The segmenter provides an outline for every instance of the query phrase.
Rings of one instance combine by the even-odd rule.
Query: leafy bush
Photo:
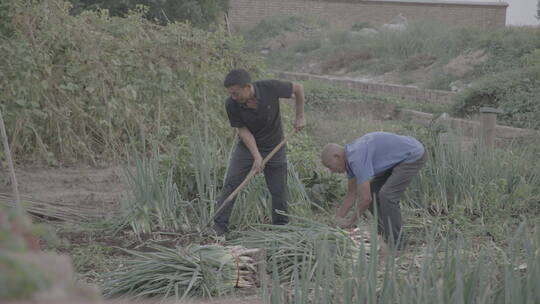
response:
[[[306,134],[306,132],[302,132],[290,140],[288,147],[288,157],[293,165],[298,176],[301,180],[300,186],[304,189],[308,199],[317,206],[326,209],[331,206],[333,207],[336,202],[344,195],[344,189],[342,181],[339,177],[322,167],[320,162],[319,153],[313,138]]]
[[[60,161],[84,161],[95,165],[112,158],[123,158],[127,145],[145,151],[154,143],[161,148],[170,149],[174,145],[184,141],[194,129],[203,129],[206,124],[208,134],[222,142],[230,141],[233,134],[228,126],[223,105],[225,93],[221,83],[225,75],[232,67],[243,67],[253,72],[254,78],[260,75],[257,58],[242,53],[243,40],[229,37],[223,29],[209,32],[193,28],[189,24],[175,23],[164,26],[158,26],[144,19],[141,12],[133,12],[125,18],[111,17],[106,12],[85,12],[77,16],[68,14],[69,4],[59,1],[43,1],[31,6],[16,3],[14,16],[11,20],[14,32],[10,39],[0,37],[0,52],[6,55],[0,57],[0,96],[2,109],[12,143],[13,154],[19,159],[31,159],[53,163]]]
[[[456,103],[454,107],[454,112],[459,115],[466,115],[478,113],[479,108],[483,106],[496,107],[500,108],[503,112],[498,118],[505,123],[516,127],[539,128],[540,124],[538,120],[540,113],[540,66],[532,66],[532,67],[504,72],[485,77],[466,89],[458,95]]]
[[[73,5],[72,12],[77,14],[86,10],[107,9],[112,16],[128,16],[129,10],[133,10],[142,5],[148,8],[144,17],[151,21],[155,21],[160,24],[164,25],[170,22],[189,22],[196,26],[206,28],[222,20],[223,15],[229,6],[229,0],[167,0],[163,1],[151,0],[136,0],[118,1],[96,0],[70,0]]]

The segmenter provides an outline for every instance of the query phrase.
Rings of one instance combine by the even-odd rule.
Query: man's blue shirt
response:
[[[420,159],[424,153],[424,147],[419,141],[412,137],[408,136],[403,136],[387,132],[374,132],[366,134],[352,142],[351,144],[345,145],[346,165],[346,170],[349,180],[356,177],[357,184],[361,184],[368,180],[372,177],[392,167],[401,162],[409,163]]]

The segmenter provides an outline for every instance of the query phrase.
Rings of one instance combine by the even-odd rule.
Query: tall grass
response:
[[[191,161],[192,171],[194,175],[197,192],[196,197],[192,202],[198,216],[198,229],[201,231],[208,228],[204,226],[211,221],[213,217],[215,208],[215,202],[221,186],[220,181],[222,177],[218,176],[220,164],[224,160],[216,143],[210,141],[209,136],[196,136],[200,132],[195,132],[196,135],[192,137],[191,143]]]
[[[456,218],[465,217],[470,221],[480,218],[489,220],[502,215],[510,216],[527,215],[534,217],[540,214],[537,202],[540,196],[540,172],[534,162],[534,153],[521,145],[511,146],[505,151],[497,149],[484,149],[480,147],[475,151],[464,151],[459,142],[441,143],[437,138],[426,143],[430,158],[425,168],[420,171],[418,178],[411,187],[415,191],[410,197],[419,204],[436,209],[441,214],[453,214]]]
[[[238,28],[239,32],[247,37],[249,41],[253,42],[275,37],[289,32],[306,31],[314,31],[328,26],[327,22],[316,18],[303,16],[275,16],[271,17],[265,18],[255,26],[251,28]]]
[[[491,74],[474,83],[468,88],[462,91],[457,97],[452,110],[455,114],[463,116],[475,115],[480,107],[493,107],[501,109],[502,113],[497,117],[501,124],[524,128],[540,129],[540,124],[536,118],[540,112],[540,107],[537,101],[540,97],[540,64],[531,64],[531,66],[519,69],[511,69],[498,73]]]
[[[321,27],[315,35],[306,35],[303,30],[284,28],[291,20],[275,20],[273,27],[294,32],[300,38],[294,43],[288,43],[285,47],[273,50],[267,56],[267,60],[272,68],[285,70],[302,71],[318,74],[336,74],[350,76],[372,77],[390,72],[395,76],[386,74],[383,81],[398,82],[404,84],[416,83],[424,87],[450,90],[450,83],[459,80],[465,84],[495,73],[521,69],[535,62],[531,56],[540,46],[540,30],[532,27],[502,27],[488,29],[477,27],[444,24],[434,20],[414,20],[401,30],[388,29],[384,27],[371,27],[367,33],[365,27],[358,31],[358,26],[349,29],[338,26]],[[258,47],[257,51],[266,45],[263,39],[257,40],[257,35],[250,35],[248,30],[247,43]],[[473,52],[482,56],[483,60],[465,58]],[[446,65],[459,55],[463,55],[446,69]],[[463,74],[448,71],[455,68],[463,69]],[[252,31],[261,26],[257,24]],[[529,93],[525,90],[521,95]]]
[[[203,231],[207,229],[206,225],[212,221],[216,208],[216,200],[221,191],[224,172],[222,169],[229,159],[224,155],[225,147],[220,147],[219,143],[201,136],[192,136],[191,141],[191,150],[189,155],[180,154],[181,158],[175,161],[180,163],[179,167],[171,166],[170,160],[163,163],[171,167],[163,167],[160,163],[160,157],[157,153],[153,156],[148,158],[135,157],[134,166],[126,168],[126,175],[129,187],[128,196],[123,204],[124,214],[124,225],[129,225],[134,232],[138,235],[159,231],[174,231],[178,232]],[[271,221],[271,196],[267,188],[265,180],[262,175],[257,177],[244,189],[239,193],[231,219],[232,228],[243,230],[254,224],[267,223]],[[320,206],[313,205],[307,194],[293,163],[288,166],[288,190],[289,212],[301,216],[311,216],[318,210],[322,210]],[[182,166],[184,162],[189,162],[190,166]],[[189,188],[186,184],[193,184]],[[180,189],[184,190],[181,195]]]
[[[341,273],[330,271],[327,267],[335,263],[335,256],[328,253],[324,246],[316,249],[320,270],[313,277],[294,275],[292,285],[279,285],[278,277],[274,274],[272,287],[269,298],[270,303],[443,303],[537,303],[540,299],[540,288],[536,281],[540,273],[540,235],[538,230],[529,232],[524,223],[515,233],[513,240],[513,247],[506,252],[511,259],[501,267],[488,258],[487,252],[475,253],[469,250],[470,244],[464,240],[435,242],[433,238],[427,240],[427,244],[421,252],[415,255],[403,255],[397,258],[392,254],[385,257],[380,256],[375,249],[367,260],[365,251],[360,251],[354,260],[350,261],[349,272]],[[309,260],[305,261],[300,257],[298,267],[311,265]],[[274,259],[272,270],[275,274],[278,269],[278,262]]]
[[[404,60],[420,55],[433,57],[443,63],[464,51],[481,47],[478,41],[482,40],[499,39],[491,36],[479,28],[448,26],[434,20],[427,19],[410,22],[404,30],[394,30],[382,28],[375,28],[376,34],[362,35],[352,30],[339,27],[322,27],[319,35],[306,36],[302,37],[304,46],[308,44],[313,47],[302,49],[306,56],[298,57],[293,61],[281,60],[281,57],[289,57],[293,54],[289,50],[297,48],[298,44],[292,44],[282,49],[278,49],[269,55],[270,62],[282,64],[281,68],[287,68],[287,63],[293,63],[294,67],[299,67],[315,60],[319,62],[335,62],[340,55],[346,60],[345,65],[334,68],[335,71],[343,67],[353,68],[354,66],[361,67],[357,62],[380,59],[379,64],[394,64],[398,66]],[[257,42],[257,36],[246,34],[249,44],[254,38]]]
[[[378,57],[397,59],[404,59],[419,54],[433,55],[443,59],[447,59],[451,56],[455,56],[461,51],[472,46],[474,40],[460,40],[459,34],[466,30],[463,29],[450,27],[434,20],[413,21],[403,31],[389,30],[382,29],[378,35],[362,39],[356,40],[357,46],[363,45],[373,54]],[[457,40],[461,44],[456,44]],[[474,29],[469,30],[473,33]]]
[[[202,231],[206,229],[206,224],[213,218],[216,195],[220,188],[218,175],[219,163],[222,159],[218,149],[209,149],[214,143],[194,135],[191,139],[191,154],[177,161],[191,163],[188,167],[181,166],[177,168],[169,162],[164,163],[171,166],[163,169],[160,165],[160,158],[158,152],[150,157],[135,157],[134,166],[126,168],[126,173],[129,189],[128,196],[122,205],[125,212],[124,224],[129,224],[134,232],[138,235],[159,231],[180,232]],[[178,178],[184,184],[193,184],[194,193],[185,193],[181,196],[177,182]]]
[[[136,157],[134,167],[126,169],[126,175],[129,189],[127,198],[123,201],[124,218],[123,225],[129,225],[134,232],[138,235],[147,234],[158,231],[188,231],[190,228],[190,218],[187,213],[190,206],[190,202],[183,200],[176,185],[173,181],[172,169],[169,170],[164,177],[159,171],[159,164],[157,158],[143,159]]]
[[[265,179],[261,174],[239,194],[235,203],[235,208],[231,217],[231,224],[239,230],[244,230],[254,224],[263,224],[271,222],[271,217],[272,213],[271,206],[271,195],[267,188]],[[317,207],[308,197],[303,184],[297,172],[293,163],[288,163],[288,173],[287,186],[289,210],[288,213],[299,216],[308,217],[313,216],[316,212]]]

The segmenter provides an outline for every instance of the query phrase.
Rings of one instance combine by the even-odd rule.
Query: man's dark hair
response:
[[[224,83],[224,87],[228,88],[235,85],[244,86],[251,83],[251,78],[249,74],[246,70],[242,69],[234,69],[229,72],[225,78]]]

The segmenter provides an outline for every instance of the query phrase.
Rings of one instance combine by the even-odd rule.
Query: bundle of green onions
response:
[[[235,242],[249,248],[265,248],[268,259],[268,264],[277,271],[281,282],[291,282],[297,274],[302,273],[312,276],[316,273],[318,267],[327,267],[320,261],[333,261],[333,268],[336,274],[345,273],[352,260],[358,256],[360,249],[347,232],[338,228],[334,228],[321,223],[309,221],[304,221],[300,223],[293,223],[284,226],[264,225],[258,225],[255,230],[245,232],[241,238]]]
[[[192,245],[185,248],[168,248],[160,246],[151,246],[152,252],[138,252],[125,250],[134,257],[117,270],[107,275],[104,284],[106,296],[116,296],[125,295],[134,297],[157,296],[169,297],[174,296],[177,300],[193,296],[205,296],[222,295],[230,292],[236,288],[254,287],[257,281],[256,268],[256,262],[253,257],[258,250],[248,249],[238,246],[231,246],[227,247],[215,245]]]

